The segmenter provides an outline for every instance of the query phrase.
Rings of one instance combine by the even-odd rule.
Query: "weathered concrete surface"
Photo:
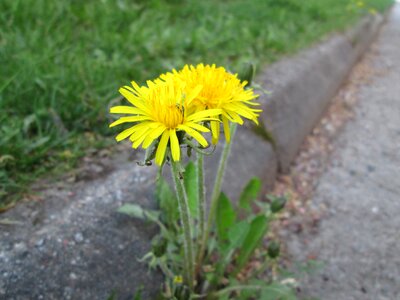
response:
[[[380,74],[369,84],[362,87],[359,96],[359,104],[354,122],[349,123],[336,144],[336,150],[330,167],[320,180],[313,202],[315,206],[327,211],[327,216],[323,219],[317,234],[293,235],[289,245],[289,250],[296,260],[312,256],[325,264],[320,274],[304,279],[304,295],[326,300],[348,299],[361,300],[391,300],[400,299],[400,119],[400,5],[397,4],[381,34],[377,43],[378,55],[373,63]]]
[[[223,189],[228,196],[235,201],[238,199],[243,188],[252,177],[259,177],[262,181],[266,190],[275,180],[277,172],[277,162],[276,155],[270,143],[262,138],[254,134],[250,128],[242,127],[238,127],[233,142],[226,173],[224,178]],[[212,184],[214,181],[222,147],[218,147],[215,154],[210,157],[205,157],[205,166],[208,189],[211,194]]]
[[[364,52],[376,34],[383,20],[381,15],[367,17],[356,27],[345,35],[337,35],[311,48],[292,58],[286,59],[271,66],[259,78],[265,88],[273,93],[269,96],[265,97],[262,118],[272,132],[277,142],[277,153],[280,171],[287,172],[303,141],[318,121],[329,103],[343,82],[352,67]]]
[[[129,158],[125,155],[113,162],[118,169],[109,176],[96,179],[92,181],[55,185],[50,189],[44,190],[41,196],[45,201],[33,201],[21,204],[1,216],[2,220],[7,219],[21,223],[0,227],[0,299],[106,299],[114,289],[118,294],[118,299],[131,299],[135,290],[142,285],[148,288],[144,294],[144,299],[148,299],[156,293],[161,283],[161,277],[148,272],[146,265],[136,261],[148,251],[150,238],[154,232],[154,228],[114,212],[124,202],[134,202],[144,206],[151,205],[152,189],[154,185],[153,168],[140,168],[133,162],[127,163]]]

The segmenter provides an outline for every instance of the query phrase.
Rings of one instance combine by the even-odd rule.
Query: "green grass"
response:
[[[8,196],[22,190],[31,180],[49,169],[73,164],[89,145],[101,147],[104,142],[113,140],[104,137],[113,133],[107,128],[108,122],[107,109],[111,100],[116,98],[118,87],[132,80],[142,82],[174,67],[178,68],[187,63],[214,63],[236,69],[242,62],[251,60],[261,65],[273,61],[282,55],[291,53],[317,40],[329,32],[343,29],[357,19],[362,12],[358,9],[348,9],[349,0],[255,0],[249,1],[227,0],[222,1],[201,0],[151,0],[145,1],[101,0],[1,0],[0,5],[0,205],[6,203]],[[381,10],[388,6],[391,0],[369,0],[367,5]]]

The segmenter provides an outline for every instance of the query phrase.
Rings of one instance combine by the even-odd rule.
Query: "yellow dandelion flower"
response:
[[[149,147],[154,141],[158,141],[155,160],[158,165],[162,164],[164,160],[167,147],[171,149],[172,158],[175,162],[180,160],[180,146],[181,138],[178,137],[181,131],[195,139],[198,143],[204,147],[208,144],[206,140],[200,132],[208,132],[209,129],[199,124],[205,121],[211,120],[210,116],[215,116],[220,114],[222,110],[214,109],[211,111],[200,111],[191,109],[191,103],[198,95],[201,89],[200,84],[193,88],[190,93],[184,93],[184,84],[178,84],[172,80],[159,81],[148,81],[146,86],[141,87],[132,81],[132,86],[124,86],[118,90],[133,106],[115,106],[110,109],[110,113],[123,114],[129,115],[121,117],[109,126],[112,127],[125,123],[134,123],[133,126],[123,131],[116,136],[116,140],[120,141],[129,137],[132,142],[132,148],[138,148],[141,144],[144,149]]]
[[[258,113],[262,111],[252,107],[260,105],[253,100],[259,96],[254,94],[252,89],[245,89],[247,82],[242,82],[238,79],[237,74],[232,74],[228,72],[222,67],[217,67],[214,65],[206,65],[200,64],[196,66],[192,66],[185,65],[183,69],[179,71],[173,70],[173,72],[161,75],[161,79],[177,78],[181,80],[185,83],[185,87],[187,91],[192,91],[198,84],[203,87],[192,102],[197,110],[211,109],[221,109],[222,113],[220,116],[224,129],[226,140],[230,142],[230,137],[229,122],[234,122],[243,125],[243,117],[253,121],[257,124]],[[210,123],[212,134],[212,141],[214,145],[218,142],[220,129],[220,121],[211,121]]]

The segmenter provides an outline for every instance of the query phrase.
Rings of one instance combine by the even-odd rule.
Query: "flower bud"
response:
[[[241,71],[238,76],[241,81],[247,81],[247,87],[251,86],[252,82],[255,72],[255,67],[253,63],[249,62],[245,64],[244,65]]]
[[[159,239],[154,240],[152,244],[152,250],[153,254],[157,257],[160,257],[164,255],[166,251],[167,247],[167,240],[163,238],[159,238]]]
[[[184,284],[179,284],[176,288],[174,293],[175,299],[185,300],[189,300],[190,298],[190,292],[187,286],[183,285]]]
[[[271,203],[270,208],[272,213],[277,213],[283,209],[284,208],[287,201],[288,200],[284,197],[274,197]]]
[[[272,259],[274,259],[278,257],[280,253],[280,244],[278,242],[274,241],[273,241],[269,243],[267,251],[268,251],[268,256]]]

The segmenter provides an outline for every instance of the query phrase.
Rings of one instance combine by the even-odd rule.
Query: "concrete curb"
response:
[[[272,132],[277,144],[277,155],[279,171],[285,173],[289,171],[290,165],[297,153],[304,139],[311,131],[322,115],[331,100],[348,75],[353,66],[357,62],[373,40],[385,19],[382,15],[367,15],[356,27],[344,34],[336,35],[317,45],[291,58],[286,59],[271,66],[258,78],[263,83],[263,87],[272,92],[271,96],[262,99],[264,112],[261,118]]]
[[[362,19],[356,27],[343,34],[336,34],[323,42],[292,57],[273,64],[263,73],[258,76],[257,80],[265,88],[273,93],[261,98],[263,112],[260,119],[265,123],[274,136],[276,143],[275,151],[270,144],[247,128],[239,128],[235,139],[223,188],[232,199],[236,199],[239,195],[242,188],[251,177],[257,176],[261,178],[266,188],[272,185],[278,172],[286,173],[290,170],[290,165],[295,157],[303,141],[318,121],[337,91],[345,80],[354,65],[368,48],[386,18],[381,15],[368,15]],[[216,169],[215,161],[211,158],[210,167],[212,171]]]

